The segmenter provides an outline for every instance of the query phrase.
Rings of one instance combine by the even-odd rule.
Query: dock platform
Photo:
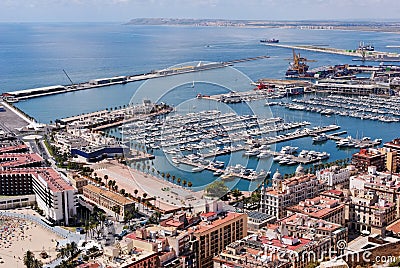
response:
[[[10,91],[3,94],[4,98],[9,99],[15,102],[26,99],[70,92],[115,85],[147,80],[188,73],[204,71],[215,69],[224,68],[233,65],[233,64],[243,62],[269,58],[266,54],[259,56],[251,57],[223,62],[216,62],[201,64],[194,66],[185,66],[178,68],[171,68],[153,71],[148,73],[123,76],[118,76],[107,78],[93,79],[89,81],[76,84],[50,86],[38,88],[26,89],[14,91]]]
[[[271,43],[265,43],[266,46],[271,46],[285,48],[310,51],[325,53],[342,55],[355,57],[355,60],[363,60],[363,56],[361,51],[357,50],[348,50],[335,48],[315,46],[311,45],[290,45]],[[400,54],[396,53],[383,52],[379,51],[366,51],[364,56],[366,61],[388,61],[386,62],[400,61]]]

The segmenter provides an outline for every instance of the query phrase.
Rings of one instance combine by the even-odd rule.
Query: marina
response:
[[[289,49],[277,47],[268,50],[268,61],[238,61],[236,68],[245,73],[251,78],[255,90],[246,93],[236,92],[223,103],[233,107],[240,107],[249,101],[253,101],[262,108],[264,104],[272,111],[273,117],[283,119],[283,123],[298,123],[306,121],[312,124],[286,130],[288,126],[273,124],[279,128],[252,127],[242,136],[235,139],[235,126],[225,124],[221,129],[227,128],[225,135],[207,139],[207,133],[202,133],[204,137],[179,134],[180,130],[175,132],[181,141],[167,137],[174,132],[160,134],[152,137],[151,127],[163,133],[162,123],[156,121],[147,125],[144,117],[121,126],[103,125],[112,127],[98,130],[106,135],[115,136],[125,142],[130,142],[133,154],[136,146],[145,145],[147,151],[155,156],[154,163],[156,169],[186,178],[191,178],[194,187],[201,186],[212,181],[214,175],[209,171],[200,171],[185,173],[171,167],[168,161],[175,164],[178,160],[170,158],[181,155],[200,154],[207,156],[215,155],[217,161],[227,162],[231,154],[249,161],[247,168],[256,169],[260,162],[267,162],[277,156],[271,156],[262,150],[273,150],[273,148],[260,149],[255,147],[258,142],[260,146],[267,145],[278,148],[278,154],[281,146],[300,147],[299,152],[305,150],[330,153],[329,161],[351,157],[357,147],[336,147],[336,138],[319,141],[312,141],[320,134],[312,132],[314,127],[335,125],[340,127],[349,133],[338,138],[344,139],[348,136],[357,137],[356,131],[367,136],[389,140],[396,134],[393,127],[385,127],[398,122],[384,122],[390,117],[399,118],[394,114],[384,114],[369,112],[373,116],[386,116],[378,120],[367,120],[349,115],[331,114],[327,111],[321,113],[306,110],[287,109],[286,104],[307,105],[293,100],[307,100],[313,97],[323,97],[331,92],[340,94],[339,89],[336,93],[331,88],[321,89],[316,93],[311,80],[305,81],[284,79]],[[35,98],[19,101],[13,105],[31,115],[40,122],[49,122],[61,118],[77,115],[76,122],[85,122],[84,116],[95,111],[100,111],[98,115],[86,120],[107,120],[108,117],[102,114],[106,107],[113,107],[125,106],[139,84],[131,83],[129,87],[121,81],[117,81],[108,88],[101,86],[102,81],[87,77],[97,77],[122,78],[111,74],[135,73],[146,74],[145,68],[156,69],[160,66],[168,66],[173,62],[188,62],[191,58],[184,57],[181,50],[172,42],[168,48],[169,52],[162,61],[159,57],[145,57],[139,53],[125,51],[116,64],[110,63],[111,72],[107,72],[92,62],[88,65],[83,61],[79,61],[79,65],[65,66],[74,81],[91,81],[93,85],[98,83],[100,87],[95,90],[84,90],[66,94],[50,94],[43,98]],[[279,37],[279,44],[286,44],[300,40],[304,35],[303,31],[294,31],[292,36],[284,38],[279,33],[259,34],[254,43],[254,33],[249,33],[244,29],[234,29],[243,34],[243,39],[239,40],[231,35],[222,43],[211,36],[206,36],[208,47],[202,45],[194,58],[209,61],[227,62],[232,58],[251,58],[251,54],[266,54],[265,47],[258,42],[261,37]],[[363,39],[367,45],[373,43],[376,50],[382,50],[388,39],[376,34],[368,40],[346,32],[309,31],[307,43],[318,44],[323,43],[320,38],[335,38],[343,41],[339,44],[344,47],[354,47]],[[355,72],[362,72],[370,74],[362,74],[365,80],[370,79],[372,73],[386,72],[389,66],[381,65],[350,65],[353,56],[340,57],[339,54],[321,53],[317,58],[313,55],[306,55],[311,59],[317,59],[319,67],[337,64],[346,65]],[[172,98],[163,99],[164,102],[176,106],[185,99],[201,94],[201,98],[196,99],[195,107],[210,100],[218,100],[228,94],[221,90],[216,93],[207,86],[196,82],[194,87],[187,87]],[[37,82],[31,78],[22,80],[9,77],[13,82],[3,87],[3,92],[10,92],[14,88],[34,88],[48,84],[49,80],[59,85],[67,84],[63,74],[53,73],[50,77],[45,71],[41,71],[44,77]],[[272,170],[279,167],[282,172],[293,173],[294,165],[280,165],[276,161],[272,163]],[[107,56],[114,59],[119,49],[107,49]],[[139,123],[138,127],[140,131],[128,130],[131,123]],[[248,185],[245,179],[238,183],[240,189],[247,189]],[[383,133],[378,136],[373,132],[377,128],[385,129]],[[390,65],[390,72],[398,72],[398,67]],[[235,103],[235,94],[239,95],[242,103]],[[235,48],[228,54],[221,53],[228,48]],[[220,36],[222,29],[217,28],[212,30]],[[325,110],[336,107],[322,106],[315,106]],[[52,114],[42,112],[43,109],[52,110]],[[94,69],[85,76],[84,70]],[[127,70],[118,65],[129,66]],[[337,107],[337,112],[346,110]],[[382,83],[377,89],[386,87]],[[224,144],[229,138],[233,142]],[[361,79],[357,79],[354,83],[360,83]],[[169,159],[164,159],[163,151]],[[197,114],[198,108],[191,111]],[[164,141],[163,134],[169,139]],[[192,42],[192,47],[196,47],[196,43]],[[354,112],[350,108],[345,112]],[[142,132],[146,126],[150,129]],[[61,79],[54,79],[58,74]],[[318,69],[312,65],[311,70]],[[302,95],[300,89],[307,93]],[[136,57],[142,61],[136,62]],[[368,98],[369,91],[365,93]],[[392,108],[398,104],[393,103]]]
[[[305,99],[293,99],[291,103],[279,102],[278,105],[281,105],[289,109],[296,110],[301,110],[319,113],[326,116],[335,115],[354,117],[364,120],[376,120],[387,123],[400,122],[400,107],[399,109],[400,99],[396,98],[391,98],[389,101],[387,98],[375,96],[376,97],[362,96],[354,98],[344,96],[330,95],[325,97],[312,97]]]

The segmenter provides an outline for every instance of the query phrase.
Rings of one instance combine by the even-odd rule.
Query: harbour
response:
[[[275,1],[244,2],[204,1],[189,3],[181,1],[112,1],[95,5],[81,1],[73,1],[68,5],[38,0],[32,5],[18,1],[2,4],[0,78],[0,218],[1,227],[0,267],[34,266],[47,268],[68,267],[178,267],[197,268],[253,266],[262,267],[360,267],[376,265],[400,266],[400,259],[393,258],[400,250],[400,63],[400,23],[385,18],[396,17],[396,0],[380,3],[336,3],[328,8],[333,20],[324,20],[328,5],[321,1],[294,3]],[[204,19],[208,15],[223,14],[227,19]],[[369,252],[370,259],[351,258]],[[47,235],[48,239],[38,239],[38,235]],[[251,20],[240,19],[244,16],[253,16]],[[164,14],[162,18],[151,18],[155,15]],[[111,23],[98,22],[111,19]]]
[[[105,107],[116,107],[123,106],[134,92],[138,82],[126,83],[120,83],[106,87],[91,88],[87,90],[45,96],[41,98],[22,100],[14,105],[31,115],[40,122],[46,122],[53,121],[58,118],[89,113],[95,111],[107,111]],[[360,118],[337,114],[326,115],[316,112],[304,110],[293,110],[274,103],[286,102],[297,99],[306,99],[321,93],[315,93],[303,95],[289,95],[274,93],[269,94],[257,89],[242,96],[244,105],[247,101],[258,102],[263,106],[267,97],[268,106],[274,116],[284,118],[285,122],[302,122],[306,120],[310,122],[312,127],[327,126],[334,124],[339,125],[353,137],[357,136],[356,129],[363,129],[365,136],[374,136],[372,130],[389,123],[378,120],[360,120]],[[266,91],[274,86],[288,89],[291,84],[298,82],[288,80],[286,85],[278,83],[284,75],[287,63],[283,59],[291,55],[285,50],[276,46],[276,50],[268,51],[269,57],[267,63],[263,61],[237,62],[237,68],[249,74],[253,81],[261,80],[266,87]],[[330,153],[329,161],[339,159],[348,158],[357,148],[336,147],[336,143],[332,140],[322,143],[313,143],[312,136],[303,136],[296,132],[297,138],[290,139],[291,136],[277,138],[278,143],[277,148],[278,152],[280,146],[296,146],[305,150],[324,151]],[[209,41],[210,47],[204,47],[204,51],[200,51],[196,58],[204,58],[209,61],[227,62],[231,58],[242,58],[251,57],[244,51],[255,49],[256,54],[265,54],[265,46],[260,46],[258,39],[253,42],[246,43],[241,49],[242,53],[218,57],[220,51],[212,43],[218,44],[218,40]],[[182,177],[193,176],[193,186],[199,186],[211,181],[213,176],[206,171],[197,173],[182,173],[178,170],[173,170],[171,166],[161,158],[157,149],[153,149],[155,153],[154,165],[157,170],[167,170]],[[200,92],[203,97],[197,102],[215,101],[203,96],[213,97],[222,94],[217,94],[203,85],[197,85],[193,88],[189,87],[183,95],[194,97]],[[258,167],[259,158],[255,157],[243,157],[244,149],[215,156],[222,161],[232,154],[244,159],[249,159],[249,166]],[[318,65],[326,65],[333,62],[338,63],[336,57],[341,55],[325,53],[318,56]],[[178,57],[172,60],[169,57],[167,63],[154,60],[148,69],[155,69],[159,66],[164,66],[177,61]],[[272,163],[271,170],[278,168],[284,172],[292,172],[295,167],[276,163]],[[360,66],[356,71],[362,70],[366,72],[378,72],[381,68],[377,66],[366,67]],[[355,46],[360,37],[350,38],[341,45],[347,47]],[[378,138],[389,139],[394,135],[392,128],[386,128],[384,133]],[[46,107],[54,111],[54,115],[50,116],[41,111],[41,106]],[[72,71],[68,71],[73,80],[90,81],[91,79],[81,79]],[[95,101],[81,102],[85,100],[94,96],[102,96]],[[242,189],[246,189],[248,185],[242,181],[237,185]],[[162,101],[176,105],[173,99],[166,98]],[[316,38],[311,31],[310,42],[317,43]],[[266,72],[275,82],[260,78],[265,76]],[[378,49],[384,45],[374,40],[374,45]],[[223,102],[233,107],[241,107],[241,103],[234,103],[230,104]],[[104,73],[98,72],[91,77],[104,77]],[[298,85],[306,91],[312,88],[306,85]],[[122,137],[126,135],[114,131],[112,135]],[[47,79],[47,81],[55,81],[60,85],[67,84],[57,80]],[[117,73],[126,73],[117,67],[113,66]],[[103,129],[106,135],[110,135],[109,129]],[[258,88],[260,82],[255,82],[253,87]],[[280,37],[280,44],[288,42]],[[352,60],[346,57],[339,60],[341,61]],[[44,80],[44,82],[34,84],[40,85],[48,83]],[[129,62],[121,57],[120,62]],[[265,163],[273,158],[264,158]],[[69,66],[64,67],[69,70],[74,70]],[[146,74],[140,70],[135,73]],[[291,40],[300,40],[298,36]],[[110,78],[119,76],[110,74]],[[25,85],[30,85],[29,81],[25,81]],[[237,40],[231,39],[233,45]],[[316,57],[307,55],[313,60]],[[182,58],[182,62],[188,61]],[[12,85],[18,85],[17,81]],[[13,88],[21,88],[20,85]],[[173,47],[169,50],[173,52]]]

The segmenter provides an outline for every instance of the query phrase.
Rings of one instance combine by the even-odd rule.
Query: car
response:
[[[122,230],[122,232],[120,234],[121,237],[125,236],[126,234],[127,236],[127,232],[128,233],[126,229]]]

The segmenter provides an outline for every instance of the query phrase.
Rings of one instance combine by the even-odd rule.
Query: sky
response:
[[[126,22],[134,18],[148,18],[152,17],[175,18],[194,18],[268,20],[354,20],[367,19],[380,20],[387,19],[400,21],[400,7],[399,0],[0,0],[0,22],[68,22],[107,21]]]

